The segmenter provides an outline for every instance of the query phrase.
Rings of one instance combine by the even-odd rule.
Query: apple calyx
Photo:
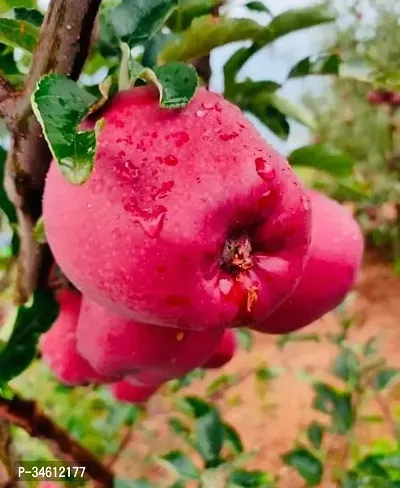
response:
[[[221,265],[224,270],[234,275],[237,275],[250,269],[253,267],[252,248],[250,240],[246,234],[238,237],[232,237],[227,239],[222,253]]]

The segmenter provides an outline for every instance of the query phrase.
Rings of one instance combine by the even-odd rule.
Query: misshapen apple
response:
[[[44,197],[44,217],[47,239],[58,262],[71,281],[86,295],[119,314],[142,323],[198,330],[248,324],[263,320],[291,293],[302,273],[308,250],[310,235],[310,204],[307,195],[285,159],[269,146],[240,111],[221,97],[202,88],[185,108],[178,110],[161,109],[158,104],[158,93],[154,87],[137,87],[118,94],[96,117],[103,117],[106,123],[100,135],[93,173],[85,184],[77,186],[68,183],[54,162],[49,172]],[[93,127],[93,118],[85,127]]]
[[[122,380],[116,383],[115,383],[109,387],[111,392],[115,399],[121,402],[128,403],[143,403],[147,401],[159,388],[159,386],[139,386],[130,384],[127,380]]]
[[[77,331],[77,344],[79,352],[97,372],[103,375],[129,375],[139,384],[157,385],[173,378],[179,377],[200,366],[211,356],[217,347],[223,335],[223,329],[214,329],[207,331],[195,331],[141,324],[118,316],[84,296]]]
[[[204,363],[203,367],[207,369],[217,369],[223,366],[229,362],[234,356],[237,348],[237,342],[236,335],[235,331],[231,329],[226,329],[224,334],[216,350],[210,359]]]
[[[41,337],[40,344],[40,350],[42,355],[42,359],[51,369],[57,378],[62,382],[68,385],[82,385],[92,382],[107,383],[107,378],[101,376],[96,373],[86,360],[81,357],[76,348],[76,329],[80,312],[82,299],[80,294],[69,289],[65,289],[60,292],[57,297],[60,308],[59,315],[49,331]]]
[[[353,285],[360,267],[364,245],[363,236],[357,223],[349,211],[338,203],[317,192],[310,192],[312,208],[312,239],[310,249],[310,256],[299,284],[292,296],[287,299],[267,320],[254,328],[262,332],[282,334],[301,328],[313,322],[340,304]]]

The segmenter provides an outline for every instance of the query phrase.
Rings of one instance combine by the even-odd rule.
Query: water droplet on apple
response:
[[[196,116],[200,118],[201,118],[205,117],[206,113],[204,110],[199,110],[196,112]]]
[[[167,208],[161,205],[151,206],[144,208],[139,207],[135,199],[130,199],[124,203],[124,209],[128,212],[133,215],[135,223],[138,223],[149,237],[154,238],[160,234],[162,230],[167,212]]]
[[[137,145],[137,149],[143,152],[146,152],[147,150],[145,144],[143,140],[141,140]]]
[[[215,106],[213,103],[209,103],[203,102],[201,106],[207,110],[213,110]]]
[[[171,191],[174,186],[174,181],[167,181],[163,183],[162,183],[161,187],[154,192],[154,198],[157,199],[161,199],[166,198]]]
[[[303,195],[300,197],[302,204],[303,207],[306,211],[310,210],[311,206],[310,199]]]
[[[274,167],[263,158],[256,158],[255,162],[256,168],[256,170],[258,174],[263,180],[268,181],[269,181],[275,178],[276,174]]]
[[[93,186],[93,192],[94,194],[98,194],[102,192],[104,188],[105,184],[105,181],[102,179],[98,179],[94,181]]]
[[[224,278],[219,281],[219,288],[221,292],[225,295],[228,295],[231,291],[233,286],[233,282],[231,280],[227,279]]]
[[[174,140],[177,148],[181,147],[185,144],[190,141],[190,137],[188,133],[183,131],[179,132],[171,133],[171,136]]]
[[[174,166],[178,164],[178,160],[175,156],[171,155],[169,155],[164,158],[164,163],[169,166]]]
[[[227,134],[221,134],[219,138],[225,142],[226,142],[230,140],[234,139],[240,135],[236,132],[232,132]]]
[[[222,110],[222,105],[218,102],[217,102],[214,107],[215,107],[215,110],[219,112],[223,111]]]

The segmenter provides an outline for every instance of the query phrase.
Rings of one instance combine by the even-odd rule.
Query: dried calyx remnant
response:
[[[252,248],[250,240],[246,234],[238,237],[231,237],[226,240],[221,259],[221,265],[224,270],[234,275],[239,274],[253,267],[252,252]]]

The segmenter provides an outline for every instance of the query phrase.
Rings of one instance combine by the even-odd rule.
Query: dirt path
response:
[[[290,344],[282,351],[276,346],[276,337],[257,335],[251,353],[241,351],[223,371],[228,374],[243,373],[264,360],[270,368],[283,367],[286,371],[270,383],[263,399],[256,387],[253,375],[230,389],[219,403],[225,419],[235,426],[240,433],[247,449],[259,451],[250,465],[255,468],[264,469],[281,475],[280,488],[300,488],[305,485],[292,472],[282,465],[280,455],[290,449],[302,430],[316,415],[310,406],[312,401],[312,390],[308,382],[299,378],[295,372],[299,370],[320,377],[324,377],[335,354],[335,347],[326,340],[319,343],[307,342]],[[369,261],[365,265],[356,288],[356,298],[351,307],[357,318],[356,325],[352,328],[350,338],[356,342],[364,341],[379,333],[381,337],[381,349],[391,365],[400,367],[400,279],[395,277],[388,266]],[[139,459],[146,454],[167,453],[172,447],[179,448],[179,443],[171,437],[165,423],[169,410],[163,397],[155,397],[150,406],[151,413],[141,433],[135,434],[133,449],[138,457],[138,464],[131,459],[132,450],[127,454],[126,461],[122,460],[120,467],[137,476],[141,474],[143,466]],[[330,314],[308,328],[307,333],[318,333],[338,330],[338,318]],[[207,380],[199,381],[184,393],[202,395],[213,378],[220,375],[221,371],[207,375]],[[379,436],[389,433],[380,427]],[[330,484],[324,481],[323,488],[330,488]]]

